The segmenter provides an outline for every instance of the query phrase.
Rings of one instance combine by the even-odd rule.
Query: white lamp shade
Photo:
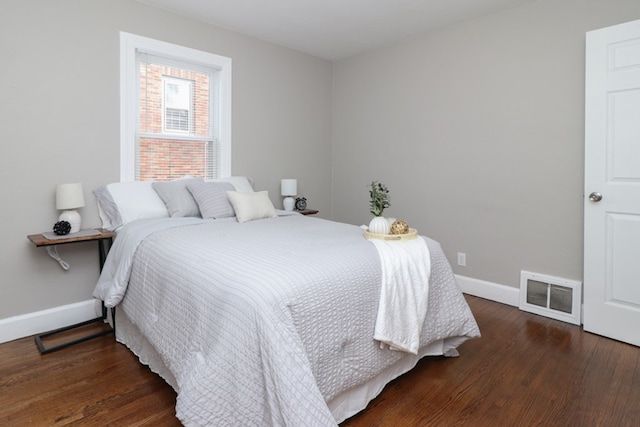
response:
[[[61,184],[56,187],[56,209],[61,210],[70,210],[79,208],[85,206],[82,184],[80,183],[72,183],[68,184]]]
[[[284,196],[293,196],[297,195],[297,180],[295,179],[282,179],[281,182],[281,195]]]

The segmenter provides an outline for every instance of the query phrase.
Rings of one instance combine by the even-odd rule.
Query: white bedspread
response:
[[[389,345],[391,349],[405,351],[417,355],[420,343],[420,334],[427,311],[429,292],[429,279],[431,271],[431,264],[429,251],[426,242],[420,237],[414,240],[404,241],[371,240],[372,244],[376,247],[381,261],[382,275],[381,291],[374,333],[374,338],[382,343]]]
[[[373,333],[380,292],[380,262],[375,249],[363,236],[360,227],[296,215],[261,220],[240,224],[233,220],[167,219],[132,222],[119,232],[94,293],[109,306],[117,305],[144,335],[173,375],[177,393],[176,414],[185,425],[260,426],[325,426],[337,423],[326,404],[340,394],[370,379],[408,354],[380,349]],[[457,285],[444,255],[436,242],[427,239],[432,267],[427,314],[420,335],[420,347],[441,340],[459,343],[465,338],[479,336],[477,325]]]

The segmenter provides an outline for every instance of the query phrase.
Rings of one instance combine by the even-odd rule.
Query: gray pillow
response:
[[[152,187],[164,202],[171,217],[201,217],[199,208],[191,193],[187,188],[188,185],[203,182],[203,178],[195,178],[178,179],[171,181],[159,182],[153,182]]]
[[[203,218],[222,218],[235,216],[234,210],[227,196],[227,191],[235,191],[235,187],[231,183],[225,182],[200,182],[198,183],[190,183],[187,187],[190,192],[197,203]]]

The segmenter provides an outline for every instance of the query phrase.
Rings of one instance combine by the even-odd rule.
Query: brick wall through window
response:
[[[207,156],[211,149],[206,146],[214,143],[211,139],[193,141],[187,137],[210,137],[210,78],[208,74],[173,66],[161,65],[140,61],[140,126],[139,131],[142,135],[138,138],[137,155],[139,180],[168,180],[178,178],[186,175],[207,177]],[[182,132],[172,132],[168,134],[164,131],[163,120],[163,78],[168,76],[192,81],[193,92],[189,128],[182,137]]]

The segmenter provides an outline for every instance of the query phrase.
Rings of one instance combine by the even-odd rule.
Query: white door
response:
[[[640,20],[586,33],[586,72],[585,157],[584,330],[640,346]]]

